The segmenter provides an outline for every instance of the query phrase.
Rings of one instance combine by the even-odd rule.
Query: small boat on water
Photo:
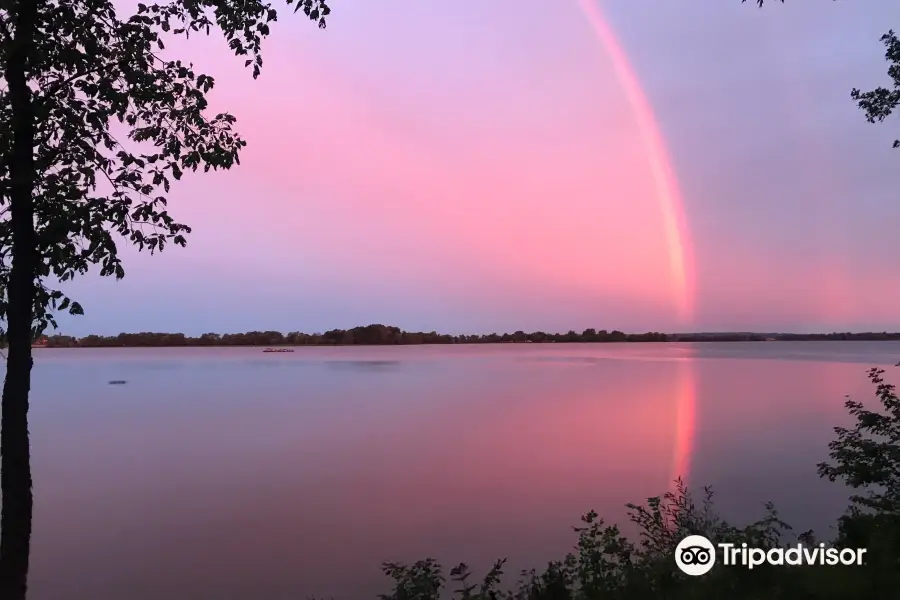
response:
[[[290,353],[294,352],[294,349],[290,348],[267,348],[263,349],[263,353]]]

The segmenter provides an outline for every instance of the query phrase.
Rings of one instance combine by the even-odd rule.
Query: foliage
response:
[[[852,99],[857,101],[859,107],[864,111],[866,118],[870,123],[881,122],[891,115],[900,104],[900,41],[894,31],[890,30],[880,38],[885,47],[885,59],[889,63],[888,74],[892,81],[892,89],[879,87],[867,92],[862,92],[858,89],[852,89],[851,94]],[[892,143],[894,148],[900,147],[900,138]]]
[[[831,480],[842,479],[855,488],[877,486],[880,491],[853,498],[851,506],[839,522],[839,534],[832,544],[836,548],[867,548],[866,560],[862,566],[763,566],[752,569],[718,566],[702,577],[689,577],[679,572],[673,559],[678,542],[688,535],[702,535],[714,542],[728,542],[766,549],[818,543],[810,531],[796,535],[769,503],[761,520],[739,528],[721,519],[714,510],[712,490],[706,489],[698,502],[679,479],[675,491],[652,499],[641,505],[627,505],[627,517],[641,531],[637,540],[628,540],[615,525],[607,525],[594,511],[586,514],[575,531],[578,540],[573,551],[561,560],[549,563],[543,570],[522,571],[514,585],[503,585],[505,560],[498,560],[483,578],[477,580],[465,562],[451,569],[448,577],[442,566],[431,558],[408,565],[387,562],[382,569],[392,581],[391,592],[378,596],[382,600],[436,600],[447,597],[469,600],[665,600],[769,599],[844,600],[896,598],[900,583],[900,529],[897,483],[900,479],[900,401],[893,386],[883,382],[881,369],[869,371],[882,411],[869,410],[849,399],[845,405],[857,424],[853,429],[835,428],[837,439],[829,445],[832,464],[819,465],[819,475]]]
[[[830,443],[831,457],[836,464],[822,463],[818,466],[819,475],[830,480],[843,479],[851,488],[864,488],[868,493],[851,497],[853,505],[861,510],[887,514],[900,514],[900,400],[897,396],[895,385],[884,382],[884,369],[872,368],[867,375],[876,388],[875,394],[880,404],[879,410],[870,410],[862,403],[849,398],[845,402],[846,409],[855,420],[855,426],[851,429],[840,427],[836,428],[837,439]]]
[[[53,310],[66,310],[79,315],[83,310],[57,290],[47,288],[48,282],[67,281],[98,264],[100,276],[125,276],[116,238],[152,252],[163,250],[168,243],[184,246],[190,227],[175,220],[166,209],[171,184],[187,171],[227,169],[239,162],[239,152],[247,143],[232,129],[236,119],[230,114],[207,115],[207,94],[214,88],[214,79],[178,59],[164,57],[165,40],[220,29],[232,53],[245,57],[255,79],[262,69],[261,42],[278,16],[276,10],[261,0],[180,0],[138,5],[136,14],[122,16],[112,0],[52,0],[38,3],[27,73],[34,127],[34,187],[32,191],[37,239],[37,296],[33,299],[36,334],[53,322]],[[9,156],[15,124],[10,92],[0,90],[0,154]],[[0,8],[0,61],[7,66],[18,38],[13,11]],[[0,295],[5,299],[10,270],[12,227],[8,218],[0,222]],[[323,0],[285,0],[324,28],[330,9]],[[8,160],[0,160],[0,188],[8,192],[13,174]],[[0,302],[0,318],[5,317],[6,302]],[[7,193],[0,200],[7,204]]]
[[[472,582],[473,575],[468,565],[460,564],[449,572],[449,583],[441,566],[431,558],[408,565],[387,563],[383,570],[393,581],[392,592],[378,596],[382,600],[439,600],[448,590],[454,598],[473,600],[537,600],[648,599],[789,598],[856,599],[855,590],[869,589],[870,571],[865,567],[806,566],[802,567],[758,567],[752,571],[735,567],[717,567],[704,577],[688,577],[677,570],[673,558],[677,542],[688,535],[700,534],[714,541],[725,541],[768,549],[801,542],[814,543],[811,535],[791,536],[791,528],[781,521],[773,507],[767,505],[765,517],[741,529],[730,525],[717,516],[711,507],[711,493],[707,490],[701,502],[696,503],[682,484],[676,492],[649,499],[645,506],[629,505],[628,518],[642,529],[638,543],[627,540],[615,525],[608,525],[593,512],[584,515],[580,526],[575,528],[578,537],[574,551],[559,561],[550,562],[543,570],[522,571],[513,587],[503,586],[505,560],[497,561],[482,579]],[[894,574],[883,584],[900,585],[900,578]],[[887,587],[882,595],[875,593],[868,598],[890,598]]]
[[[0,4],[0,308],[0,320],[6,324],[3,339],[9,346],[0,413],[0,495],[0,597],[21,600],[26,596],[33,508],[28,419],[33,342],[54,320],[54,311],[82,314],[82,308],[53,286],[99,267],[99,275],[122,278],[125,273],[118,245],[122,240],[150,253],[161,251],[170,243],[185,246],[190,227],[176,221],[167,211],[167,193],[186,171],[227,169],[239,163],[239,152],[247,144],[231,129],[236,119],[226,112],[209,117],[207,96],[215,80],[177,59],[163,56],[167,39],[220,30],[233,54],[246,57],[255,79],[263,66],[259,48],[278,12],[262,0],[170,0],[137,6],[137,13],[123,17],[112,0],[6,0]],[[330,10],[324,0],[285,0],[323,28]]]
[[[900,403],[895,386],[884,380],[884,369],[873,368],[869,372],[869,379],[873,383],[878,406],[870,408],[848,397],[844,405],[856,423],[853,428],[835,427],[837,438],[829,444],[832,463],[821,463],[818,467],[819,475],[833,481],[840,479],[850,487],[864,492],[851,496],[851,505],[839,525],[839,540],[847,545],[866,543],[876,559],[883,561],[885,567],[900,572]]]
[[[519,331],[512,334],[460,335],[443,334],[436,332],[416,332],[404,331],[397,327],[376,324],[351,328],[347,330],[337,329],[312,334],[297,332],[258,331],[230,334],[205,333],[197,337],[190,337],[180,333],[150,333],[122,334],[107,337],[91,335],[78,339],[66,336],[50,336],[45,339],[48,347],[153,346],[227,346],[264,345],[393,345],[516,342],[583,342],[667,341],[667,335],[658,333],[626,334],[620,331],[606,332],[597,332],[592,329],[580,334],[573,331],[566,334],[552,334],[537,332],[529,334]]]
[[[891,80],[891,88],[880,86],[872,90],[864,92],[857,88],[852,89],[851,97],[863,111],[868,122],[872,123],[881,122],[893,114],[900,104],[900,39],[893,30],[890,30],[879,39],[885,47],[885,58],[889,65],[887,72]],[[900,147],[900,139],[895,139],[893,143],[894,148]],[[762,7],[765,0],[756,0],[758,6]],[[740,0],[744,3],[748,0]],[[783,4],[785,0],[780,0]]]
[[[397,327],[373,324],[347,330],[335,329],[320,333],[261,331],[225,334],[207,333],[194,337],[179,333],[123,333],[113,336],[90,335],[80,338],[63,335],[42,336],[37,341],[37,345],[56,348],[89,347],[163,347],[254,346],[387,345],[454,344],[507,343],[557,343],[660,342],[714,342],[785,340],[818,340],[823,341],[862,340],[900,340],[900,333],[763,334],[741,333],[669,334],[655,332],[629,334],[616,330],[611,331],[587,329],[580,333],[572,331],[565,333],[526,332],[452,335],[435,332],[418,332],[404,331]]]

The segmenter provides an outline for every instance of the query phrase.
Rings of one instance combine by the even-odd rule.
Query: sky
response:
[[[896,120],[870,125],[850,98],[850,89],[889,85],[880,34],[900,24],[900,3],[791,0],[762,8],[736,1],[556,0],[502,0],[478,3],[477,12],[449,2],[335,0],[326,31],[285,9],[265,44],[263,74],[257,81],[217,36],[169,44],[169,52],[216,78],[211,110],[232,112],[247,143],[240,166],[229,172],[189,175],[170,192],[170,215],[194,227],[187,246],[154,256],[125,249],[127,275],[121,282],[87,275],[64,288],[85,307],[85,316],[60,318],[61,333],[75,335],[129,331],[233,332],[250,330],[319,331],[380,322],[414,330],[460,333],[525,330],[618,329],[629,331],[813,331],[900,330],[900,266],[895,247],[900,211],[900,151],[890,147],[900,131]]]

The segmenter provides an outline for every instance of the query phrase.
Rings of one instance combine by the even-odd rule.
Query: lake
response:
[[[451,565],[464,560],[482,573],[495,558],[508,557],[511,574],[563,556],[576,541],[570,527],[591,508],[609,521],[624,522],[624,505],[664,493],[679,473],[693,486],[712,485],[723,515],[743,522],[763,515],[762,503],[771,499],[799,532],[814,527],[823,538],[846,505],[847,489],[817,479],[814,464],[826,458],[833,425],[848,423],[843,407],[845,393],[870,402],[873,390],[865,376],[868,367],[898,362],[900,342],[771,342],[692,344],[558,344],[305,348],[284,354],[262,354],[259,348],[36,350],[31,424],[36,497],[30,599],[227,600],[303,599],[311,595],[351,598],[370,597],[389,588],[379,563],[434,557]]]

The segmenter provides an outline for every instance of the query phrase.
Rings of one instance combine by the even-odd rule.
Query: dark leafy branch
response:
[[[855,87],[851,92],[851,97],[864,112],[868,122],[872,123],[881,122],[893,114],[900,104],[900,40],[892,29],[890,30],[879,39],[885,45],[885,58],[889,65],[888,72],[892,84],[890,88],[880,86],[865,93]],[[893,143],[894,148],[900,147],[900,139],[896,139]],[[757,4],[762,7],[765,0],[756,0]],[[742,0],[743,4],[748,0]],[[780,0],[783,4],[785,0]]]
[[[227,113],[208,115],[207,94],[214,88],[214,79],[179,60],[162,58],[158,53],[165,48],[164,37],[219,31],[234,55],[246,57],[255,79],[262,69],[261,45],[278,13],[271,4],[258,0],[178,0],[157,4],[140,4],[136,13],[123,17],[109,0],[57,0],[39,3],[36,43],[29,74],[37,126],[35,156],[38,171],[33,195],[36,215],[39,294],[35,299],[35,336],[53,323],[53,311],[65,310],[78,315],[82,307],[47,285],[70,280],[97,265],[100,276],[125,276],[118,243],[122,240],[154,254],[170,244],[184,246],[191,229],[170,215],[167,208],[170,187],[188,171],[228,169],[239,162],[239,153],[247,144],[234,130],[235,117]],[[4,85],[0,95],[0,206],[8,205],[10,174],[6,161],[11,145],[11,105]],[[0,218],[0,320],[5,318],[11,235],[10,221],[3,214]],[[330,9],[324,0],[285,0],[324,29]],[[0,2],[0,53],[9,53],[10,15]]]
[[[900,103],[900,41],[894,31],[890,31],[882,36],[881,40],[885,47],[885,57],[889,65],[888,74],[892,82],[892,88],[879,87],[867,92],[862,92],[858,89],[853,89],[850,96],[857,102],[859,107],[864,111],[866,118],[870,123],[881,122],[894,113]],[[892,143],[894,148],[900,147],[900,140],[896,140]]]

